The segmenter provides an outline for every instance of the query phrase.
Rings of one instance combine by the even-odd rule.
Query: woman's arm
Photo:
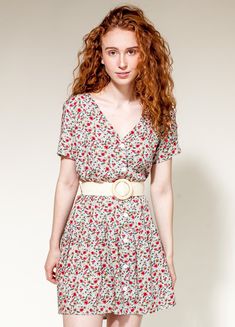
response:
[[[61,162],[58,180],[57,181],[54,199],[54,206],[53,215],[52,230],[50,240],[50,249],[58,249],[61,236],[68,217],[70,211],[72,206],[78,189],[79,183],[79,179],[75,169],[75,161],[61,156]]]
[[[56,273],[54,269],[58,264],[60,256],[60,240],[77,192],[79,184],[79,177],[76,171],[76,167],[78,138],[76,133],[78,133],[78,123],[80,120],[78,113],[77,106],[79,105],[74,96],[72,96],[64,102],[62,107],[60,132],[57,150],[57,154],[61,157],[61,161],[59,175],[56,186],[54,201],[53,218],[51,235],[49,243],[49,252],[44,266],[46,274],[46,278],[53,283],[57,283],[56,278]]]
[[[162,241],[165,253],[168,260],[173,259],[173,253],[174,255],[173,246],[173,199],[172,176],[172,159],[164,161],[160,163],[155,164],[152,166],[151,175],[150,190],[151,200],[157,225],[159,230],[160,237]]]
[[[69,214],[75,198],[78,189],[79,183],[79,179],[75,169],[75,160],[68,159],[62,156],[61,161],[60,170],[55,192],[54,203],[53,217],[52,230],[49,245],[49,251],[44,267],[46,275],[47,280],[55,284],[57,284],[55,268],[59,260],[60,254],[60,239],[62,234]]]

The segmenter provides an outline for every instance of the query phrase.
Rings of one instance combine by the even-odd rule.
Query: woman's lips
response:
[[[124,78],[128,77],[128,76],[130,72],[126,72],[124,73],[116,73],[119,78]]]

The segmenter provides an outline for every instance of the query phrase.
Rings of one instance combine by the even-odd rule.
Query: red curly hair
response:
[[[176,108],[176,101],[173,95],[173,91],[174,83],[171,76],[172,66],[173,61],[171,57],[169,46],[158,31],[154,27],[152,23],[145,17],[143,11],[138,7],[131,5],[123,5],[113,9],[108,13],[100,24],[83,37],[83,49],[77,53],[78,63],[76,67],[73,71],[73,82],[71,96],[89,92],[99,92],[110,82],[110,78],[101,62],[101,56],[102,50],[101,45],[102,37],[109,31],[118,28],[135,32],[137,42],[140,48],[140,60],[137,68],[138,72],[134,82],[135,95],[140,101],[143,107],[143,115],[150,119],[155,130],[158,136],[162,138],[166,136],[170,130],[172,124],[176,124],[175,116]]]

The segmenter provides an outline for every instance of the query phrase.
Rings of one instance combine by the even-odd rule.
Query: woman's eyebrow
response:
[[[118,50],[118,48],[114,47],[106,47],[105,50],[110,49],[114,49]],[[138,46],[135,46],[126,48],[127,49],[131,49],[138,48]]]

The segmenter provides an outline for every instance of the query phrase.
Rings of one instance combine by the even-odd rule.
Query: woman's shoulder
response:
[[[78,94],[73,94],[68,97],[65,101],[64,103],[67,105],[74,106],[78,105],[84,102],[88,97],[88,93],[80,93]]]
[[[66,111],[68,110],[72,115],[78,119],[83,117],[82,116],[86,113],[87,109],[89,97],[88,99],[88,93],[79,93],[81,94],[70,95],[64,102],[63,106]]]

